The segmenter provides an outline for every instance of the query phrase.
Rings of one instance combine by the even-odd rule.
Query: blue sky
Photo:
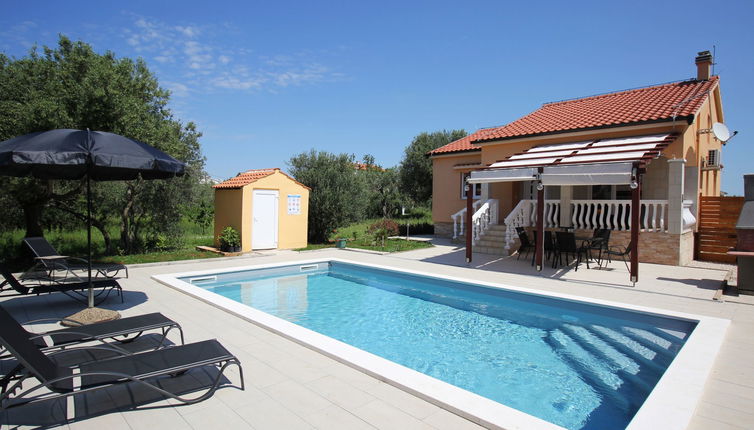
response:
[[[399,164],[405,146],[422,131],[463,128],[469,131],[510,122],[547,102],[695,77],[695,52],[717,46],[716,73],[720,74],[726,125],[740,133],[723,150],[723,190],[741,195],[743,173],[754,173],[752,144],[754,109],[754,1],[516,2],[493,1],[369,2],[352,1],[332,2],[227,2],[221,1],[37,2],[4,0],[0,20],[0,50],[11,56],[24,56],[32,44],[55,45],[59,33],[90,43],[99,53],[110,49],[118,56],[143,57],[164,87],[173,90],[171,106],[179,120],[196,122],[204,135],[201,141],[209,173],[220,180],[252,168],[283,167],[291,156],[313,148],[337,153],[372,154],[383,167]]]

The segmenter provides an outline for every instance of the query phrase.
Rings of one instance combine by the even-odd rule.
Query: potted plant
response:
[[[237,230],[230,226],[226,226],[222,231],[219,237],[219,241],[221,246],[221,250],[225,252],[240,252],[241,248],[241,241],[240,236]]]
[[[335,240],[336,248],[346,248],[347,240],[347,238],[340,237],[339,238],[337,229],[334,229],[333,232],[335,236]]]

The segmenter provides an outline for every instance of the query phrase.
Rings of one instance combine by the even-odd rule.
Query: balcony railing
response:
[[[595,229],[608,229],[622,231],[631,230],[631,200],[571,200],[571,224],[573,228],[590,230]],[[640,231],[647,232],[667,232],[668,224],[668,200],[640,200]],[[517,236],[515,227],[527,227],[536,225],[536,200],[530,199],[520,201],[517,205],[505,219],[506,231],[506,249],[510,248]],[[561,204],[559,200],[545,200],[544,213],[544,228],[555,228],[560,226],[560,218]]]

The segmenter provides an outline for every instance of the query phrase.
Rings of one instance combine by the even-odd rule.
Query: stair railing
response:
[[[497,224],[498,200],[496,199],[487,199],[472,216],[472,244],[476,244],[487,229],[493,224]]]
[[[463,236],[464,235],[466,207],[455,213],[451,215],[453,222],[453,239],[455,239],[459,236]],[[482,204],[482,200],[475,200],[472,205],[472,208],[476,211],[477,208]]]

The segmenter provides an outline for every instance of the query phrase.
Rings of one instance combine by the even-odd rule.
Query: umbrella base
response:
[[[65,318],[61,323],[62,326],[73,327],[80,325],[84,325],[102,322],[116,320],[122,316],[116,311],[93,307],[91,308],[87,308],[72,315]]]

